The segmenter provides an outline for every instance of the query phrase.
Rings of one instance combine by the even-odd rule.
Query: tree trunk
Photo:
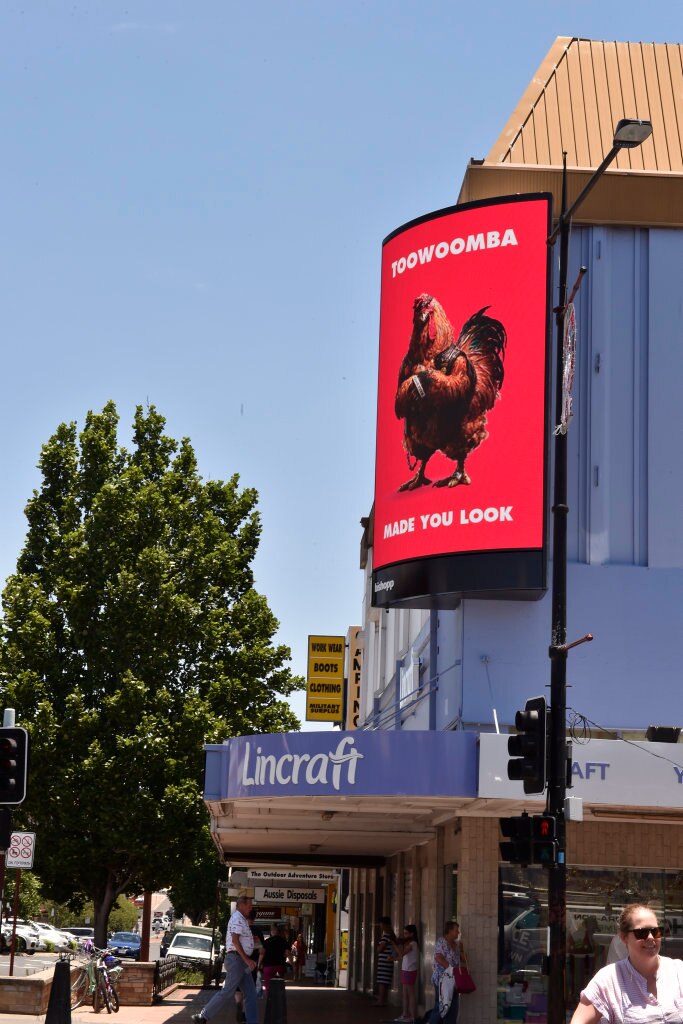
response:
[[[118,894],[111,880],[109,878],[103,891],[94,898],[94,943],[97,948],[102,949],[106,948],[108,936],[108,918]]]

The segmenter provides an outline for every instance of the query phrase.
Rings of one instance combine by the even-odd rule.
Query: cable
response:
[[[640,751],[668,763],[677,768],[683,769],[683,764],[642,746],[643,741],[639,742],[626,739],[611,729],[606,728],[592,721],[586,716],[572,708],[568,706],[567,711],[571,713],[569,721],[569,727],[572,740],[581,745],[591,739],[591,726],[603,733],[613,734],[615,740],[634,747]],[[579,724],[584,738],[578,738],[575,729]]]

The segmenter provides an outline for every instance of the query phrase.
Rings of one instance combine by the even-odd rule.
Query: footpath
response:
[[[280,1024],[376,1024],[382,1024],[400,1015],[400,1007],[390,1006],[379,1007],[372,1004],[371,997],[338,988],[313,984],[296,984],[287,981],[285,988],[287,1019]],[[91,1006],[83,1006],[71,1012],[72,1024],[136,1024],[191,1024],[192,1014],[197,1013],[209,1000],[216,990],[178,987],[153,1006],[122,1006],[116,1015],[109,1016],[105,1009],[95,1016]],[[45,1016],[0,1014],[0,1024],[45,1024]],[[216,1024],[236,1024],[236,1015],[232,1013],[216,1018]],[[259,1020],[263,1021],[266,1000],[259,1000]]]

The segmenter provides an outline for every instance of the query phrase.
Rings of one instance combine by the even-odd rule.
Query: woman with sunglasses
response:
[[[660,955],[662,930],[652,909],[643,904],[629,904],[622,911],[619,923],[619,934],[627,949],[627,957],[600,969],[581,994],[579,1003],[570,1024],[597,1024],[604,1020],[612,1024],[683,1024],[683,961]]]

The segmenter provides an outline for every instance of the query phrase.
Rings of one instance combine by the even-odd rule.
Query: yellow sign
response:
[[[348,969],[348,955],[349,949],[348,930],[342,930],[340,934],[340,970],[344,970]]]
[[[349,628],[348,637],[347,700],[345,730],[355,730],[358,726],[360,707],[360,689],[363,652],[363,641],[358,639],[361,627],[354,626]]]
[[[343,717],[345,640],[343,636],[330,636],[308,635],[307,699],[306,712],[306,721],[319,721],[340,722]]]

